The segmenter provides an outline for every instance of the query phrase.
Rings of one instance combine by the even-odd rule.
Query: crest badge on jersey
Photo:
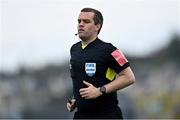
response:
[[[85,71],[87,75],[91,77],[95,74],[96,70],[96,63],[85,63]]]

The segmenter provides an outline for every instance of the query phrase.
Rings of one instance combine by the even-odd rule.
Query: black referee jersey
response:
[[[115,79],[115,75],[123,70],[129,66],[129,63],[125,57],[122,52],[112,45],[112,44],[104,42],[96,37],[96,40],[87,45],[83,50],[82,46],[81,41],[77,43],[72,46],[70,51],[71,55],[70,64],[70,70],[71,76],[73,83],[73,93],[76,100],[77,106],[78,111],[85,114],[94,114],[107,113],[117,107],[118,103],[117,97],[117,93],[116,92],[108,94],[103,95],[95,99],[88,99],[88,100],[81,97],[80,94],[79,90],[82,88],[88,87],[87,86],[83,84],[83,79],[84,80],[92,84],[96,87],[100,87],[110,82]]]

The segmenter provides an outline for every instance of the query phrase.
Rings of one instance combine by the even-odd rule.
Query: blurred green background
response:
[[[127,56],[130,62],[136,77],[136,82],[131,86],[125,89],[118,91],[119,104],[121,107],[125,118],[151,118],[155,119],[162,118],[180,118],[180,71],[180,40],[179,35],[175,34],[171,39],[171,42],[165,47],[156,52],[155,52],[148,56],[144,57],[135,57]],[[61,64],[48,64],[45,66],[37,68],[29,68],[22,66],[15,72],[9,72],[11,73],[0,71],[0,118],[72,118],[73,113],[68,112],[66,108],[66,103],[68,99],[72,97],[72,83],[69,72],[68,67],[69,61],[68,60]]]

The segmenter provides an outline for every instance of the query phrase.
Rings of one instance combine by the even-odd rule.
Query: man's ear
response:
[[[96,32],[98,32],[100,28],[100,24],[97,24],[96,27]]]

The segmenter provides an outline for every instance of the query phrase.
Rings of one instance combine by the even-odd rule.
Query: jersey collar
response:
[[[99,39],[98,36],[95,40],[87,44],[83,44],[81,41],[81,48],[84,49],[89,46],[96,43]]]

